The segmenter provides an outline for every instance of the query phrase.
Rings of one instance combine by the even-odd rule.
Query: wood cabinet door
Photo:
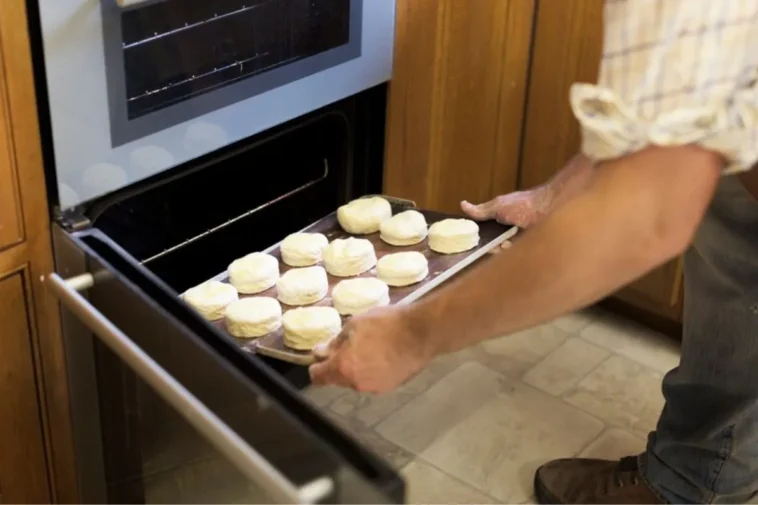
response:
[[[47,478],[43,429],[41,421],[42,413],[39,407],[33,348],[32,314],[29,303],[28,270],[22,269],[0,277],[0,376],[0,503],[47,503],[51,501]]]
[[[9,127],[10,123],[8,107],[5,100],[6,94],[4,87],[5,80],[4,73],[4,63],[2,59],[3,51],[0,47],[0,251],[20,242],[23,240],[23,234],[22,217],[18,192],[18,180],[16,174],[15,156],[12,147]]]
[[[79,503],[78,485],[73,447],[66,366],[57,302],[41,279],[53,270],[48,201],[46,191],[29,35],[25,0],[0,0],[0,492],[5,502]]]
[[[578,151],[580,144],[580,135],[578,124],[571,111],[568,98],[571,85],[576,82],[596,82],[602,50],[603,27],[602,22],[603,0],[538,0],[534,38],[534,45],[529,82],[520,173],[520,187],[527,188],[544,183]],[[677,258],[617,293],[616,297],[635,306],[675,321],[681,320],[682,260]]]
[[[386,194],[415,200],[421,207],[456,212],[462,199],[479,202],[516,188],[525,91],[533,22],[534,0],[397,0],[394,67],[389,96],[384,188]]]

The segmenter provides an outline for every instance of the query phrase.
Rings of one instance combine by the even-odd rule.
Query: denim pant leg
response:
[[[758,488],[758,203],[735,176],[727,176],[722,181],[712,204],[696,237],[694,246],[685,256],[684,332],[680,365],[666,375],[662,384],[666,403],[655,431],[650,434],[646,453],[639,457],[643,474],[651,486],[668,501],[676,503],[736,503],[754,499]]]

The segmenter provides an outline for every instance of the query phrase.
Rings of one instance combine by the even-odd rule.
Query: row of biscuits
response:
[[[229,333],[238,338],[258,338],[283,328],[285,346],[298,350],[309,350],[316,344],[334,337],[341,329],[341,315],[354,315],[375,307],[389,304],[389,286],[407,286],[421,281],[428,276],[428,261],[422,253],[412,251],[389,254],[378,260],[373,245],[369,240],[358,238],[336,239],[330,243],[322,233],[296,233],[287,237],[279,247],[283,263],[294,268],[280,276],[278,259],[266,253],[253,253],[234,261],[228,268],[229,284],[211,280],[182,294],[183,299],[208,320],[224,319]],[[363,235],[379,231],[381,239],[388,244],[399,246],[414,245],[429,237],[430,248],[445,255],[475,248],[479,241],[478,226],[472,221],[461,219],[442,220],[428,228],[424,216],[416,211],[406,211],[393,216],[389,202],[379,197],[356,200],[339,208],[337,215],[340,226],[349,233]],[[333,307],[304,307],[318,302],[327,296],[329,287],[327,273],[337,277],[352,277],[360,275],[376,266],[377,278],[357,278],[340,281],[332,291]],[[262,296],[239,299],[239,293],[250,295],[261,293],[277,286],[277,299]],[[280,303],[298,307],[283,314]],[[325,267],[317,266],[322,261]]]

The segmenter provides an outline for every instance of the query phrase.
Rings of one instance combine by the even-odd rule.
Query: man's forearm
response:
[[[593,161],[580,152],[572,158],[568,163],[545,184],[538,189],[542,196],[547,202],[548,214],[572,199],[582,192],[588,185],[593,173]]]
[[[407,308],[407,322],[422,341],[420,345],[429,356],[450,352],[492,337],[519,331],[595,302],[679,253],[690,240],[711,198],[718,179],[718,161],[710,153],[685,151],[681,154],[641,153],[598,167],[587,189],[566,203],[522,238],[513,248],[431,296]]]

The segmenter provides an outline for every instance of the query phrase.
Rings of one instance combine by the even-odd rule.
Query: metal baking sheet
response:
[[[480,242],[477,248],[459,254],[445,255],[431,251],[426,240],[414,246],[401,247],[389,245],[381,240],[378,233],[360,236],[371,241],[375,248],[377,258],[396,252],[409,251],[418,251],[423,253],[429,261],[429,276],[419,283],[405,287],[390,287],[390,304],[406,304],[415,301],[453,276],[517,233],[517,228],[502,225],[492,221],[480,223]],[[314,356],[308,351],[296,351],[285,347],[283,340],[283,329],[258,339],[236,339],[245,350],[300,365],[306,366],[314,362]],[[351,237],[338,224],[336,213],[332,213],[301,231],[324,233],[330,242],[335,239]],[[419,210],[426,218],[429,225],[444,219],[459,216],[433,211]],[[328,275],[329,290],[327,297],[313,305],[320,306],[332,306],[331,291],[338,282],[345,279]],[[411,202],[383,196],[393,205],[393,214],[416,207]],[[280,260],[281,274],[292,268],[282,263],[278,243],[263,251],[273,255]],[[253,296],[277,297],[276,286],[256,295],[240,295],[240,297]],[[228,283],[228,274],[224,271],[213,279]],[[375,268],[359,276],[364,277],[377,276]],[[226,332],[224,320],[213,322],[217,327]],[[282,308],[285,312],[293,307],[282,304]],[[343,316],[343,323],[348,319]]]

